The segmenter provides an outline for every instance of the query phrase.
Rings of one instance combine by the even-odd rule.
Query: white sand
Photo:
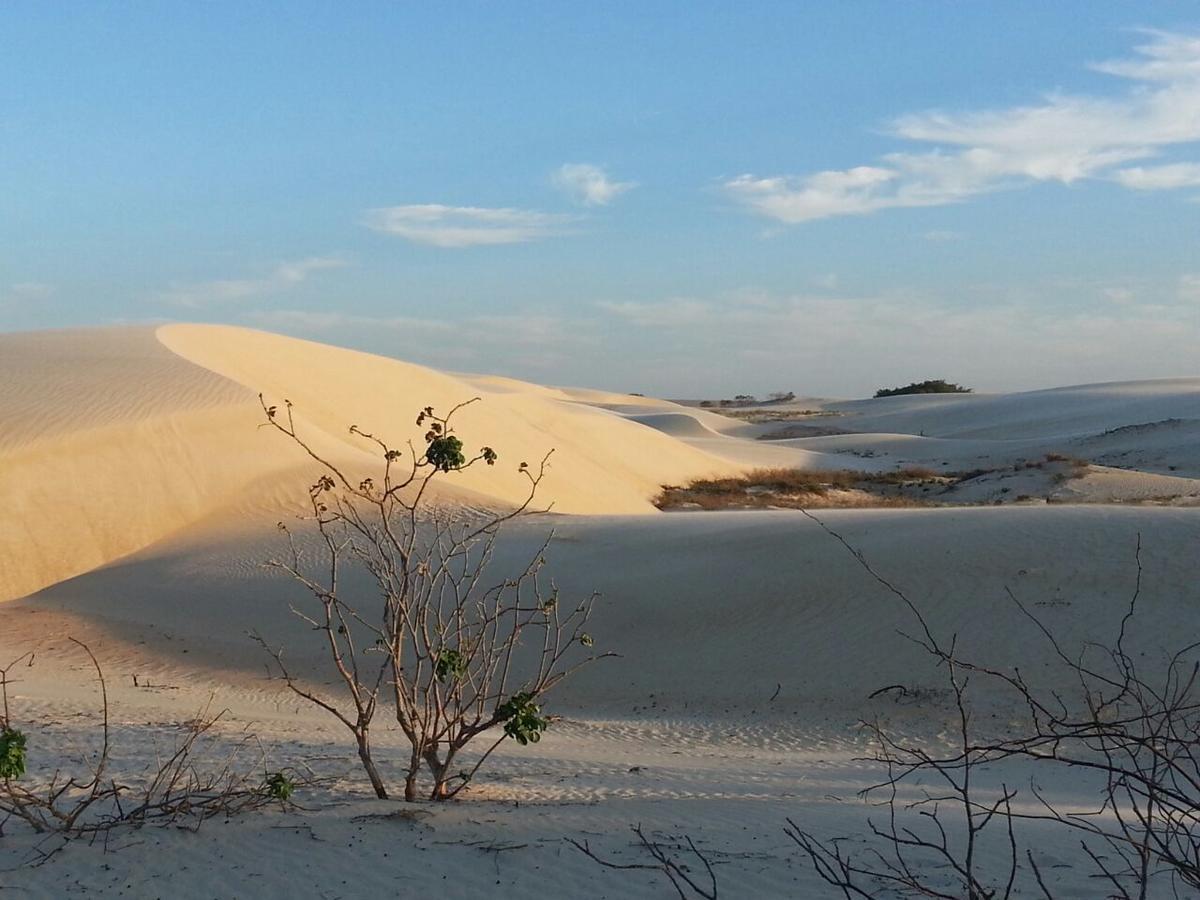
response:
[[[1052,680],[1058,674],[1049,654],[1004,596],[1006,586],[1039,611],[1067,643],[1106,637],[1123,612],[1134,580],[1133,549],[1140,533],[1146,577],[1136,643],[1151,659],[1194,629],[1200,593],[1192,562],[1200,535],[1200,510],[1136,501],[1186,498],[1200,470],[1193,430],[1200,419],[1200,379],[1075,388],[1001,397],[900,398],[831,405],[851,413],[836,423],[859,434],[776,442],[752,440],[762,429],[663,401],[456,375],[238,328],[175,327],[0,336],[0,498],[9,512],[0,528],[0,660],[36,646],[36,665],[22,671],[16,701],[36,753],[53,737],[78,741],[93,719],[95,692],[84,663],[63,640],[69,634],[89,641],[105,666],[128,763],[144,764],[153,753],[145,731],[190,718],[211,693],[229,711],[228,730],[255,730],[280,764],[307,759],[340,782],[302,801],[310,810],[209,823],[199,834],[150,830],[125,835],[111,847],[75,845],[44,866],[0,873],[0,884],[18,896],[367,897],[433,890],[444,896],[669,897],[655,875],[601,870],[560,839],[587,838],[604,853],[635,860],[626,826],[639,821],[662,836],[690,833],[718,864],[723,896],[831,897],[779,830],[786,815],[828,834],[860,831],[868,811],[854,793],[878,775],[860,756],[856,719],[880,714],[902,731],[938,742],[951,710],[937,697],[902,703],[866,695],[886,684],[939,688],[939,676],[897,631],[913,625],[902,609],[809,520],[792,512],[656,514],[648,502],[661,484],[757,465],[884,468],[915,461],[964,467],[973,459],[1003,464],[1066,450],[1104,464],[1064,486],[1081,503],[942,509],[826,511],[820,515],[921,604],[934,627],[980,658]],[[370,800],[337,724],[280,691],[244,631],[270,628],[306,659],[316,654],[286,605],[304,597],[259,566],[280,546],[274,522],[296,509],[311,470],[259,422],[256,391],[291,399],[321,448],[352,465],[367,461],[344,427],[352,422],[402,441],[412,434],[415,408],[484,397],[462,415],[459,431],[468,443],[487,441],[501,453],[501,465],[463,479],[460,497],[499,503],[516,498],[515,462],[557,448],[546,494],[558,512],[514,526],[500,551],[500,566],[517,560],[553,525],[553,575],[567,592],[603,591],[593,629],[600,644],[623,654],[565,684],[552,705],[569,718],[534,748],[507,747],[465,800],[395,819],[399,806]],[[1071,858],[1075,839],[1031,830],[1030,839],[1043,861]],[[1067,869],[1048,869],[1061,897],[1096,897],[1096,885]],[[10,825],[0,844],[0,869],[23,858],[34,839]],[[1055,785],[1064,796],[1089,798],[1086,781]]]

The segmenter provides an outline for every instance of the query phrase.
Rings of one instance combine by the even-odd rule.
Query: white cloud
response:
[[[29,281],[10,284],[7,288],[0,288],[0,307],[28,307],[49,299],[55,292],[55,286],[46,283]]]
[[[525,367],[539,369],[567,364],[579,348],[593,345],[595,341],[575,320],[539,313],[520,313],[485,315],[469,315],[454,319],[435,319],[404,316],[379,316],[338,311],[272,309],[246,312],[241,320],[259,327],[296,333],[336,341],[344,335],[360,346],[365,342],[375,349],[405,359],[443,369],[449,366],[476,366],[491,353],[494,359],[500,347]]]
[[[640,327],[674,326],[700,323],[710,320],[715,311],[713,305],[709,302],[687,298],[672,298],[665,301],[653,302],[622,301],[618,302],[604,301],[597,304],[600,308]]]
[[[452,325],[448,321],[402,316],[368,316],[335,311],[284,309],[250,311],[243,316],[245,320],[267,328],[289,328],[315,332],[343,328],[361,327],[419,334],[445,333],[452,330]]]
[[[552,176],[553,183],[567,194],[574,202],[587,206],[602,206],[610,204],[615,198],[636,186],[635,182],[622,182],[611,180],[602,168],[591,164],[564,164]]]
[[[418,243],[445,248],[521,243],[542,239],[558,232],[570,217],[536,211],[510,208],[458,207],[436,204],[419,204],[380,208],[368,211],[364,223],[372,229]]]
[[[1137,190],[1169,190],[1200,185],[1200,164],[1192,163],[1178,163],[1151,167],[1133,167],[1119,170],[1114,173],[1115,180],[1123,186]]]
[[[179,306],[196,307],[229,302],[277,293],[306,280],[314,272],[345,267],[347,263],[340,259],[329,257],[310,257],[304,259],[280,263],[266,275],[258,278],[240,279],[221,279],[205,282],[185,284],[175,283],[157,295],[158,300]]]
[[[1136,293],[1130,288],[1119,286],[1112,286],[1101,289],[1102,295],[1111,302],[1117,304],[1127,304],[1133,302],[1136,298]]]
[[[1179,282],[1177,294],[1180,300],[1189,303],[1195,303],[1200,304],[1200,274],[1196,273],[1189,273],[1181,276]]]
[[[1038,104],[1007,109],[957,113],[931,111],[902,116],[887,129],[898,138],[935,146],[931,151],[889,153],[878,164],[802,175],[763,177],[743,174],[724,183],[729,195],[760,215],[788,224],[842,215],[864,214],[887,208],[933,206],[959,202],[983,193],[1040,182],[1074,183],[1083,179],[1110,178],[1129,187],[1165,189],[1200,184],[1200,165],[1184,163],[1146,168],[1116,168],[1134,161],[1152,158],[1168,146],[1200,142],[1200,38],[1154,31],[1132,59],[1098,64],[1096,70],[1136,82],[1130,89],[1114,97],[1051,95]]]
[[[35,299],[49,296],[55,292],[54,286],[50,284],[41,282],[20,282],[11,285],[7,293],[13,297]]]

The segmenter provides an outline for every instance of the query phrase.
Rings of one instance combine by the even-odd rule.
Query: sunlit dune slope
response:
[[[580,514],[652,512],[650,501],[664,482],[731,468],[727,464],[658,432],[599,409],[558,399],[555,392],[536,386],[523,392],[520,382],[499,378],[493,391],[479,378],[474,384],[445,373],[383,357],[245,329],[220,326],[167,326],[159,330],[160,341],[184,358],[265,395],[276,403],[288,398],[305,424],[357,451],[372,450],[368,443],[348,433],[351,424],[386,438],[393,446],[420,440],[426,429],[415,424],[418,410],[431,405],[439,414],[475,397],[481,398],[455,414],[454,428],[469,453],[489,444],[501,455],[495,468],[480,466],[452,477],[454,484],[501,502],[519,502],[528,494],[528,480],[517,469],[521,461],[534,467],[550,450],[554,451],[539,498],[542,503],[553,502],[555,511]]]
[[[528,482],[516,471],[521,460],[534,465],[551,449],[555,451],[539,499],[566,513],[653,513],[649,500],[663,483],[729,470],[730,464],[609,412],[556,398],[554,392],[519,390],[507,385],[499,393],[429,369],[371,355],[232,327],[174,325],[161,328],[96,329],[0,335],[0,502],[7,514],[0,521],[0,600],[18,597],[124,556],[230,504],[248,489],[263,497],[274,484],[303,487],[314,467],[279,434],[261,427],[260,390],[276,403],[286,396],[296,404],[298,426],[319,451],[362,473],[374,462],[365,444],[347,433],[353,423],[401,445],[423,433],[415,424],[416,411],[429,404],[442,411],[477,396],[482,398],[456,416],[457,430],[469,451],[488,443],[500,454],[499,464],[445,479],[476,501],[506,504],[523,499]]]

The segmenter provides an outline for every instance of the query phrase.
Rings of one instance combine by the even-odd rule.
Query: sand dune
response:
[[[1010,394],[916,395],[827,404],[826,408],[847,414],[838,424],[860,432],[890,431],[941,437],[1006,439],[1072,437],[1171,418],[1200,419],[1200,378],[1179,378],[1076,386]]]
[[[0,599],[20,596],[117,559],[219,509],[249,487],[286,489],[303,483],[303,457],[282,438],[258,427],[263,418],[256,393],[294,400],[301,428],[316,447],[353,468],[374,465],[366,443],[347,434],[349,424],[359,424],[400,444],[419,435],[414,415],[424,405],[443,410],[479,395],[482,401],[463,411],[457,425],[469,449],[489,443],[502,455],[498,466],[457,476],[453,484],[474,501],[513,503],[523,499],[527,483],[517,472],[518,461],[538,462],[551,448],[555,451],[542,495],[565,513],[653,513],[649,500],[664,482],[730,470],[730,463],[606,412],[511,382],[495,393],[444,374],[392,360],[242,329],[205,326],[168,326],[157,330],[144,328],[10,335],[0,339],[0,501],[15,514],[0,523]]]

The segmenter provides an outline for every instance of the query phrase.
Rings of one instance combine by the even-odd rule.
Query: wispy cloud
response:
[[[1200,273],[1189,273],[1181,276],[1179,282],[1177,293],[1179,299],[1184,302],[1196,304],[1200,304]]]
[[[55,293],[56,289],[54,285],[42,282],[27,281],[10,284],[7,288],[0,288],[0,306],[14,306],[31,305],[48,299]]]
[[[522,243],[542,239],[557,233],[572,219],[568,216],[511,208],[457,207],[438,204],[419,204],[379,208],[368,211],[364,223],[372,229],[417,243],[446,248]]]
[[[401,356],[443,367],[449,362],[458,365],[469,365],[481,357],[480,350],[500,348],[519,349],[522,365],[537,365],[535,359],[565,361],[572,349],[594,343],[594,339],[580,331],[575,320],[537,312],[487,315],[467,315],[453,320],[402,316],[383,316],[337,311],[270,309],[247,312],[242,318],[247,324],[326,338],[348,335],[371,334],[374,343],[386,345],[395,340],[403,340]],[[418,338],[438,337],[435,350],[427,351]]]
[[[708,301],[682,297],[653,302],[623,301],[602,301],[597,305],[602,309],[640,327],[666,327],[683,326],[709,321],[714,313],[714,305]]]
[[[1136,48],[1133,58],[1096,64],[1093,69],[1135,82],[1131,88],[1114,97],[1051,95],[1037,105],[962,113],[931,111],[902,116],[886,129],[896,137],[933,146],[931,151],[889,153],[876,164],[800,175],[758,176],[746,173],[724,183],[726,192],[753,212],[789,225],[833,216],[863,214],[890,208],[933,206],[959,202],[987,192],[1042,182],[1069,184],[1086,179],[1109,179],[1136,189],[1169,189],[1199,184],[1200,164],[1182,163],[1145,168],[1124,166],[1131,162],[1154,158],[1166,147],[1200,142],[1200,37],[1166,32],[1148,32],[1148,42]]]
[[[633,182],[622,182],[611,179],[602,167],[590,164],[564,164],[552,175],[552,182],[575,202],[587,206],[606,206],[619,196],[637,185]]]
[[[1178,163],[1149,167],[1133,167],[1119,170],[1113,175],[1116,181],[1126,187],[1137,190],[1169,190],[1200,185],[1200,163]]]
[[[279,263],[266,275],[256,278],[234,279],[223,279],[193,283],[174,283],[166,290],[159,293],[156,299],[174,305],[188,307],[197,307],[225,303],[278,293],[307,280],[314,272],[345,267],[347,263],[343,260],[332,257],[310,257],[304,259]]]
[[[449,321],[405,316],[373,316],[328,310],[267,309],[247,312],[242,318],[246,321],[266,328],[289,328],[316,332],[344,328],[361,327],[426,335],[451,331],[454,327]]]
[[[1137,296],[1136,292],[1130,288],[1123,286],[1109,286],[1101,289],[1102,296],[1114,304],[1129,304],[1136,300]]]

